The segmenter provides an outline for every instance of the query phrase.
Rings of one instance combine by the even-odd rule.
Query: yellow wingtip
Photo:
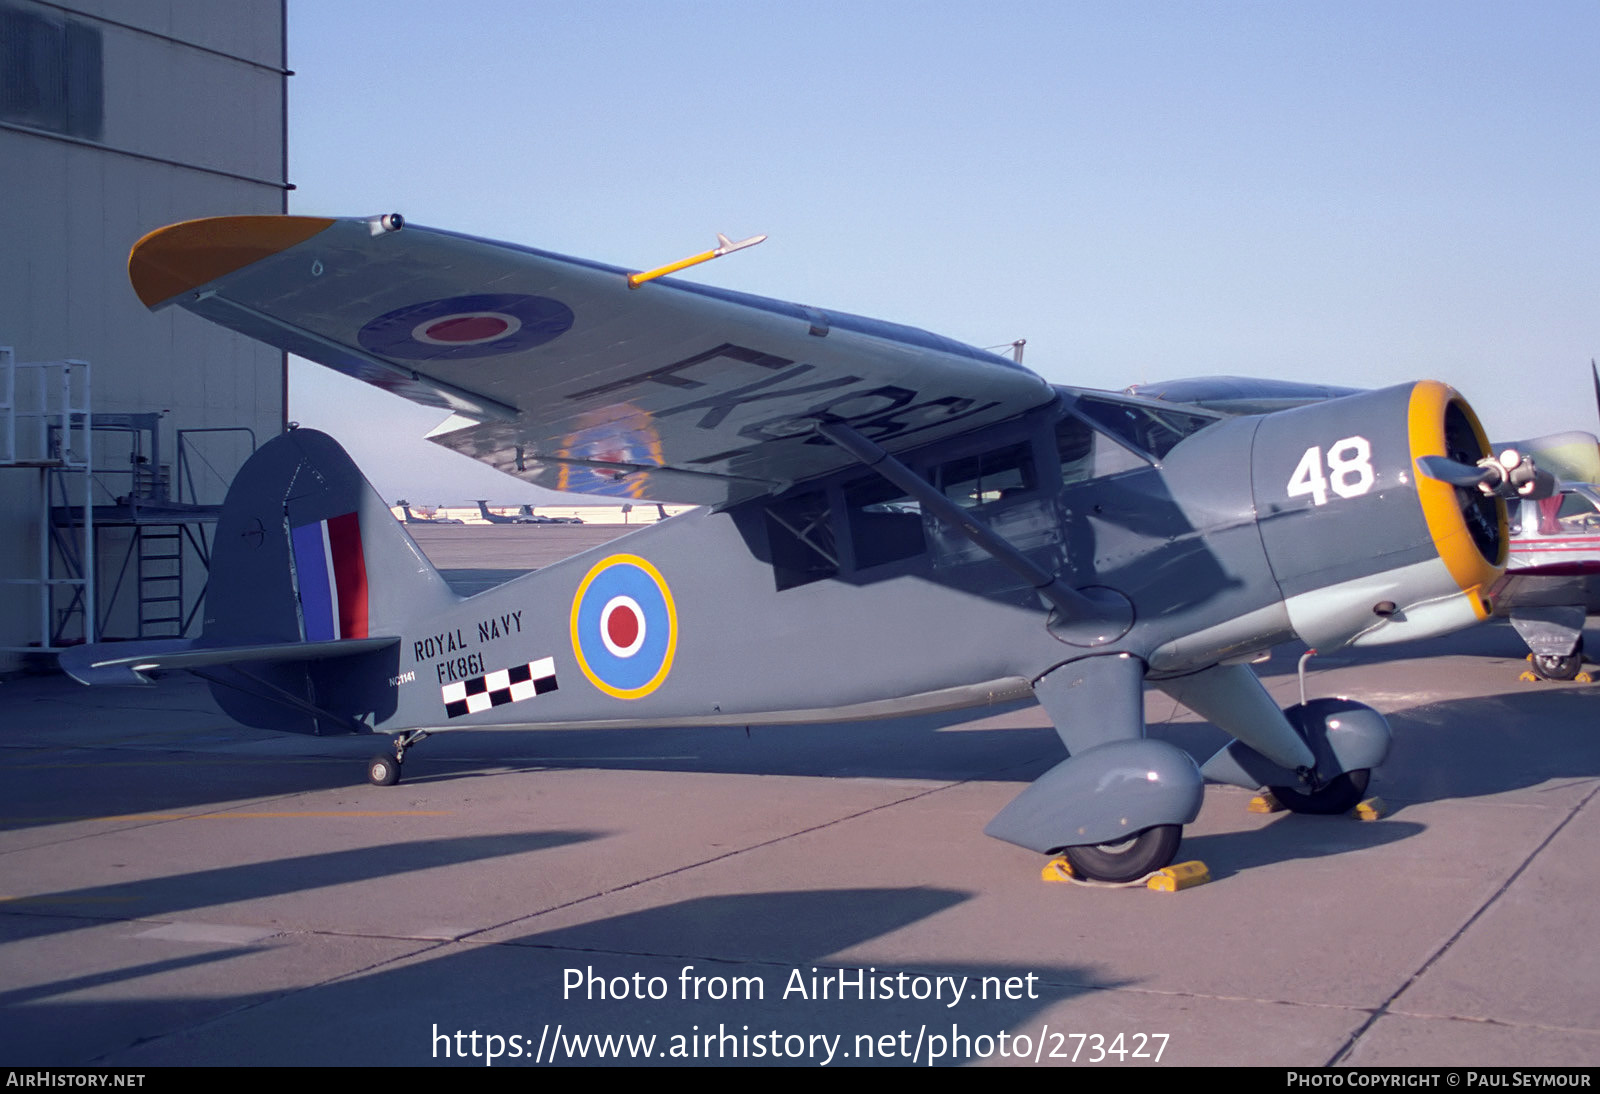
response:
[[[149,232],[133,246],[129,258],[129,277],[136,294],[145,306],[152,309],[185,292],[307,240],[336,222],[330,218],[278,215],[245,215],[208,218],[180,222]]]

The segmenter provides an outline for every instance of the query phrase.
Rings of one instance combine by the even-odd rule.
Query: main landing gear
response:
[[[1046,855],[1065,855],[1075,877],[1118,883],[1135,880],[1171,864],[1177,852],[1183,826],[1198,817],[1204,793],[1201,775],[1190,755],[1168,742],[1143,737],[1143,661],[1119,654],[1086,657],[1059,667],[1036,681],[1033,690],[1067,747],[1069,756],[1040,776],[984,828],[989,835]]]
[[[377,786],[390,786],[398,784],[401,780],[404,755],[406,749],[419,743],[429,735],[426,730],[414,730],[394,735],[394,755],[379,754],[372,757],[367,763],[367,778],[370,783]]]
[[[1119,883],[1134,881],[1169,865],[1174,861],[1181,839],[1182,825],[1166,824],[1151,827],[1122,842],[1093,845],[1070,846],[1063,849],[1063,853],[1076,877],[1096,881]]]
[[[1387,722],[1379,712],[1361,704],[1336,698],[1317,698],[1281,711],[1286,728],[1291,728],[1316,762],[1296,768],[1271,760],[1243,740],[1249,727],[1242,722],[1222,725],[1237,737],[1203,765],[1202,772],[1209,779],[1251,790],[1265,787],[1282,806],[1298,814],[1341,815],[1353,809],[1366,797],[1371,771],[1387,756],[1391,735]],[[1264,734],[1256,734],[1253,741],[1272,743]],[[1280,755],[1288,751],[1280,740],[1275,746]]]
[[[1584,607],[1569,604],[1548,606],[1533,604],[1512,607],[1510,618],[1513,627],[1532,652],[1527,655],[1528,669],[1518,676],[1523,682],[1566,681],[1592,682],[1592,674],[1584,672],[1585,652],[1583,628],[1585,619]],[[1557,582],[1563,598],[1572,595],[1565,586],[1578,579],[1554,578],[1531,578],[1530,582]]]
[[[1559,681],[1568,681],[1577,679],[1583,667],[1584,658],[1580,639],[1579,647],[1571,654],[1565,656],[1532,654],[1530,660],[1533,674],[1541,679]]]
[[[1312,791],[1302,786],[1268,786],[1275,799],[1287,809],[1296,813],[1331,816],[1349,812],[1365,798],[1370,779],[1370,768],[1340,773]]]
[[[1062,851],[1077,878],[1115,883],[1134,881],[1171,864],[1176,858],[1181,839],[1182,825],[1169,824],[1150,827],[1123,841],[1093,845],[1069,846]],[[1279,803],[1292,812],[1311,815],[1337,816],[1350,812],[1365,798],[1371,775],[1370,769],[1359,769],[1339,774],[1313,790],[1303,786],[1274,786],[1268,788]]]

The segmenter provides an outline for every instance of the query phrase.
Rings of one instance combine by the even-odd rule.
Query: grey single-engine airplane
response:
[[[1127,881],[1169,864],[1201,804],[1203,773],[1179,747],[1145,736],[1143,689],[1150,682],[1235,738],[1203,767],[1206,777],[1272,792],[1300,812],[1344,812],[1359,800],[1391,737],[1376,710],[1330,697],[1280,710],[1247,664],[1257,654],[1297,637],[1321,649],[1431,637],[1484,619],[1508,550],[1504,495],[1525,483],[1493,458],[1471,407],[1447,385],[1427,380],[1250,417],[1052,384],[1008,359],[916,329],[658,276],[758,239],[644,273],[423,227],[386,217],[237,216],[180,223],[152,232],[132,249],[129,276],[147,307],[175,306],[452,415],[431,438],[529,482],[634,501],[699,503],[702,507],[467,599],[453,594],[334,439],[302,428],[266,443],[235,477],[220,520],[201,636],[81,647],[61,660],[84,683],[140,683],[180,669],[208,679],[223,710],[246,725],[297,732],[390,734],[393,747],[369,762],[372,783],[396,783],[408,748],[444,729],[786,724],[948,710],[1031,696],[1043,706],[1069,753],[994,818],[987,833],[1044,854],[1064,853],[1079,876]]]

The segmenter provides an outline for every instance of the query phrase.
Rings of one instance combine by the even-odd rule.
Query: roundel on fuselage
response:
[[[678,620],[670,587],[658,570],[644,558],[627,553],[607,557],[593,566],[579,584],[571,606],[570,628],[573,650],[582,673],[601,691],[620,699],[639,699],[656,690],[669,675],[676,649]]]

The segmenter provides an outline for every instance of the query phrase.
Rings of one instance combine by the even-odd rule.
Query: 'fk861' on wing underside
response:
[[[522,478],[553,488],[627,498],[718,504],[759,496],[847,465],[853,458],[813,432],[817,421],[842,421],[891,451],[977,429],[1050,401],[1053,393],[1039,377],[1004,358],[916,329],[669,279],[631,286],[625,269],[407,224],[397,216],[350,219],[243,215],[184,222],[152,232],[130,255],[130,278],[147,307],[175,306],[411,399],[455,412],[432,439]]]

